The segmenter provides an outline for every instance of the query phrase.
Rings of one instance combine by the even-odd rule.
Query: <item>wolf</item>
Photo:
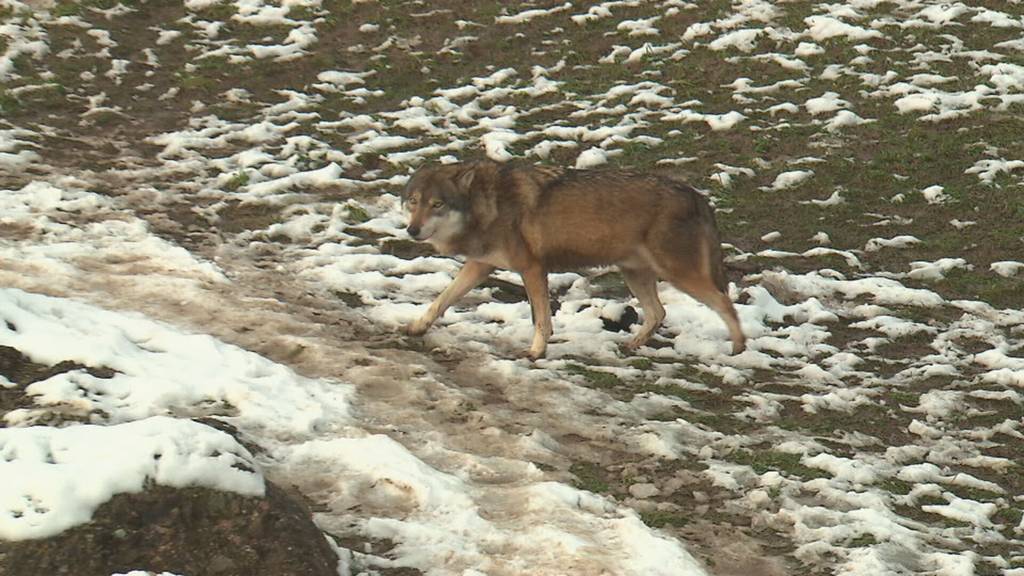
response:
[[[484,161],[427,165],[416,170],[403,188],[402,203],[408,218],[407,232],[413,240],[430,243],[440,254],[465,256],[465,262],[453,281],[405,331],[411,336],[423,335],[439,316],[498,268],[520,273],[532,311],[534,333],[527,356],[534,360],[544,357],[552,329],[547,272],[616,265],[641,307],[644,320],[638,332],[625,348],[630,352],[645,344],[666,316],[658,294],[657,281],[661,278],[718,313],[728,329],[734,355],[745,350],[745,337],[728,293],[717,226],[712,208],[702,194],[684,183],[658,175],[607,169],[577,170]]]

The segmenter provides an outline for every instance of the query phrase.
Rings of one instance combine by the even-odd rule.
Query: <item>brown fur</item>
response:
[[[402,197],[410,216],[408,231],[416,239],[431,242],[441,253],[465,255],[467,262],[451,285],[435,301],[424,316],[408,327],[409,334],[421,334],[452,304],[487,277],[496,266],[521,273],[534,315],[535,332],[529,355],[536,359],[544,354],[551,329],[547,272],[616,264],[644,311],[645,322],[629,346],[632,350],[644,344],[665,316],[657,294],[656,281],[661,277],[716,311],[728,326],[734,354],[743,351],[746,342],[728,294],[714,213],[706,199],[687,184],[657,176],[614,170],[562,170],[523,165],[505,165],[484,161],[420,168],[409,181]]]

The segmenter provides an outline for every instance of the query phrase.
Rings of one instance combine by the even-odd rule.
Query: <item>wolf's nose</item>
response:
[[[406,229],[409,235],[414,238],[418,238],[418,237],[420,233],[420,229],[419,227],[410,225]]]

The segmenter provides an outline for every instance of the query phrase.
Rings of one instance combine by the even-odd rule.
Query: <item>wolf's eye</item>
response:
[[[406,204],[410,206],[414,206],[418,203],[418,199],[415,197],[411,197],[406,200]]]
[[[444,206],[444,202],[440,200],[433,200],[430,205],[434,209],[439,209],[443,207]]]

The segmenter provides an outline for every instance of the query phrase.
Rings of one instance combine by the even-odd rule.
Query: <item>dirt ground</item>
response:
[[[272,358],[310,376],[336,377],[354,369],[369,373],[386,363],[427,366],[438,381],[465,391],[480,404],[446,403],[442,390],[424,392],[422,421],[470,438],[477,422],[519,433],[552,414],[490,380],[474,355],[439,349],[378,327],[361,316],[365,303],[357,293],[316,294],[298,285],[283,269],[282,255],[302,242],[257,234],[285,221],[294,205],[254,201],[221,202],[203,190],[219,175],[215,166],[165,163],[152,137],[196,125],[207,113],[243,126],[256,121],[264,103],[284,101],[286,90],[310,90],[322,70],[372,71],[381,95],[361,104],[326,96],[314,108],[319,120],[351,110],[371,115],[392,110],[407,98],[525,62],[570,62],[566,89],[597,101],[609,86],[653,76],[673,86],[676,99],[701,98],[708,107],[732,107],[730,83],[745,75],[767,84],[780,78],[780,70],[754,58],[724,66],[719,54],[698,49],[649,76],[636,64],[607,70],[588,67],[624,41],[608,23],[553,31],[542,19],[509,32],[491,25],[502,2],[323,2],[324,17],[301,13],[314,23],[318,41],[305,57],[283,64],[255,58],[239,64],[220,56],[199,59],[190,47],[282,41],[289,29],[242,24],[225,3],[190,12],[180,1],[124,1],[133,10],[114,14],[115,0],[56,1],[53,13],[81,19],[111,32],[114,46],[74,25],[45,24],[50,57],[18,59],[19,81],[0,89],[0,127],[28,127],[38,161],[23,170],[0,171],[0,186],[17,189],[36,178],[72,175],[110,198],[155,197],[133,209],[155,234],[223,266],[235,283],[202,305],[185,306],[172,294],[134,293],[116,305],[183,323]],[[1024,212],[1018,183],[1003,175],[1003,186],[984,187],[950,160],[987,145],[1009,158],[1023,154],[1024,115],[1007,112],[970,116],[945,123],[919,123],[867,99],[856,102],[862,115],[879,118],[845,141],[824,139],[804,126],[737,134],[684,126],[674,142],[665,126],[650,126],[650,133],[670,140],[674,149],[632,145],[615,162],[645,170],[664,157],[693,153],[699,160],[681,167],[682,176],[704,183],[716,165],[748,166],[768,157],[780,170],[800,159],[822,156],[813,185],[765,198],[769,172],[716,192],[723,238],[747,254],[766,247],[761,237],[778,229],[783,239],[770,247],[802,253],[815,233],[827,229],[833,245],[858,248],[882,232],[878,221],[906,222],[905,230],[927,240],[904,251],[861,252],[863,269],[834,256],[752,257],[730,261],[730,278],[744,287],[747,276],[774,269],[797,273],[826,268],[849,276],[904,273],[911,262],[960,254],[974,266],[937,283],[907,278],[906,286],[932,289],[947,299],[979,299],[998,307],[1021,308],[1023,282],[987,273],[990,263],[1024,254]],[[90,524],[43,542],[0,546],[0,576],[52,573],[109,574],[111,569],[143,568],[194,574],[330,574],[334,556],[298,500],[270,484],[267,500],[253,500],[202,490],[154,489],[114,498]],[[564,435],[561,460],[537,463],[552,476],[634,508],[647,524],[683,539],[716,576],[832,574],[834,565],[797,558],[792,526],[739,506],[735,494],[709,481],[703,462],[670,461],[629,452],[613,439]],[[919,415],[905,410],[931,389],[961,390],[978,372],[879,385],[873,403],[851,412],[805,410],[799,398],[817,391],[794,372],[755,373],[748,386],[731,385],[704,367],[680,362],[676,375],[707,386],[707,390],[659,389],[650,359],[638,359],[643,378],[623,379],[582,357],[565,372],[564,379],[626,400],[653,391],[684,400],[691,408],[665,411],[665,422],[684,417],[717,434],[756,437],[765,430],[804,433],[843,457],[859,454],[851,439],[871,438],[878,451],[916,441],[907,428]],[[50,367],[32,362],[12,348],[0,347],[0,373],[17,385],[0,389],[0,414],[34,406],[25,386],[71,369],[109,378],[111,369],[65,362]],[[934,350],[928,333],[893,338],[872,352],[870,371],[893,381]],[[764,442],[735,447],[730,462],[806,480],[824,475]],[[977,411],[961,414],[951,428],[962,430],[1021,417],[1017,404],[970,399]],[[409,392],[386,383],[409,375],[380,367],[380,377],[364,390],[368,412],[409,399]],[[907,190],[943,181],[958,200],[944,205],[892,201],[894,172]],[[663,34],[676,38],[695,22],[728,15],[733,3],[718,2],[662,22]],[[381,191],[341,186],[302,192],[312,203],[372,202]],[[34,285],[39,291],[126,294],[117,276],[84,275],[75,287]],[[861,353],[871,332],[843,318],[832,328],[826,345]],[[429,253],[423,246],[353,229],[375,251],[409,259]],[[955,323],[963,311],[949,306],[926,312],[910,309],[894,311],[939,331]],[[765,423],[742,415],[752,393],[783,396],[777,415]],[[385,177],[405,170],[370,152],[346,178]],[[352,531],[332,532],[340,546],[385,557],[392,543],[361,538]],[[539,126],[568,117],[572,110],[542,99],[544,106],[521,116],[520,126]],[[1021,463],[1024,457],[1020,442],[997,438],[987,453]],[[495,280],[488,284],[496,300],[521,301],[524,292],[516,284]],[[849,200],[826,217],[811,202],[843,190]],[[1014,495],[1024,493],[1021,476],[981,473]],[[223,21],[218,38],[203,38],[186,20]],[[58,425],[81,421],[82,416],[55,409],[39,424]],[[455,56],[443,55],[450,39],[471,34],[477,38]],[[319,340],[334,356],[292,344],[289,335]],[[1001,524],[1020,523],[1021,503],[1005,502]],[[371,575],[412,576],[417,570],[364,566]],[[578,150],[558,150],[545,162],[570,166]],[[121,77],[107,77],[111,57],[133,62]],[[989,347],[990,341],[958,341],[964,357]],[[1009,541],[988,543],[984,554],[1012,556]],[[339,150],[351,145],[341,133],[316,133]],[[0,227],[2,239],[31,238],[34,231]],[[621,282],[613,277],[595,289],[626,296]],[[183,32],[168,43],[156,43],[155,27]],[[1007,32],[984,29],[972,41],[1001,41]],[[1003,326],[995,336],[1019,343],[1022,332]],[[901,510],[916,521],[943,523],[917,509]],[[875,53],[878,71],[905,65]],[[636,485],[657,485],[658,497],[637,497]],[[622,7],[622,18],[648,16],[645,7]],[[831,52],[857,57],[855,46],[835,42]],[[977,221],[966,233],[948,225],[954,218]],[[968,63],[951,61],[949,75],[968,74]],[[210,157],[236,152],[241,143],[206,151]],[[892,482],[892,493],[905,497],[910,485]],[[381,23],[381,32],[359,32],[364,22]],[[813,89],[832,90],[830,81],[813,78]],[[459,19],[488,23],[463,31]],[[226,99],[228,90],[245,90],[245,98]],[[940,42],[940,35],[921,33],[921,42]],[[258,238],[243,248],[233,244],[240,237]]]

